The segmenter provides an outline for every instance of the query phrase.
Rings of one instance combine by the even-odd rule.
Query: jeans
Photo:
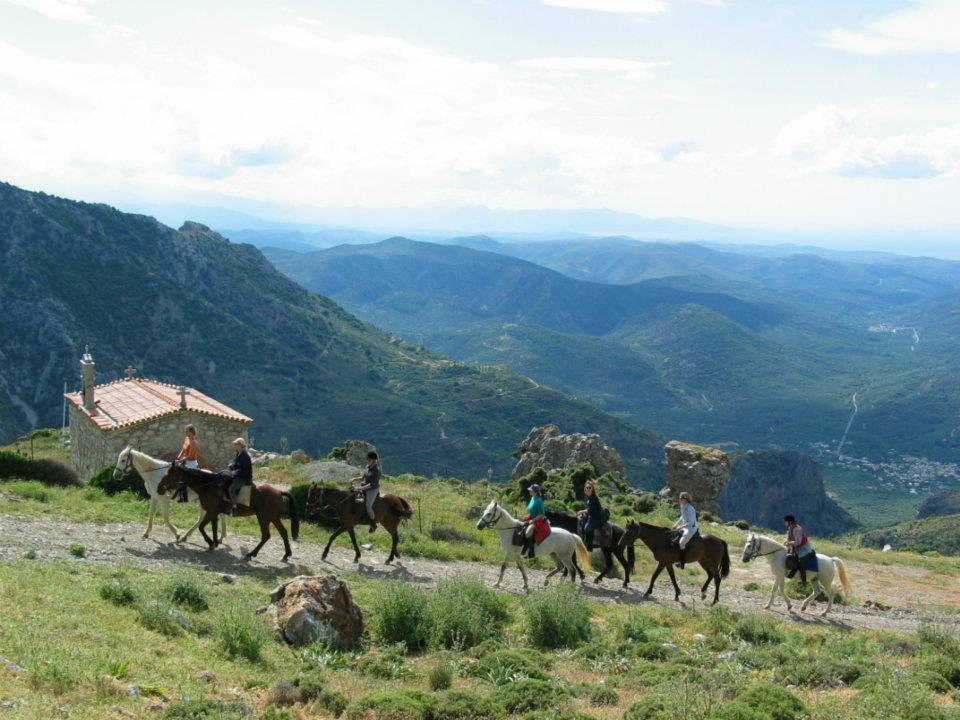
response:
[[[374,503],[379,495],[379,489],[372,489],[364,491],[366,509],[371,521],[375,521],[376,520],[374,508]]]
[[[228,495],[231,504],[236,504],[237,496],[243,487],[249,483],[239,478],[234,478],[231,482],[228,489]]]

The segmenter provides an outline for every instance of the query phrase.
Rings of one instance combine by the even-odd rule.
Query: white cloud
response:
[[[832,106],[821,106],[787,124],[774,139],[774,155],[790,161],[801,174],[834,174],[852,177],[872,177],[888,179],[915,179],[960,175],[960,123],[936,127],[925,131],[877,137],[859,131],[857,114]]]
[[[87,10],[99,0],[0,0],[0,4],[5,4],[23,8],[37,13],[51,20],[73,23],[121,34],[136,34],[132,29],[120,24],[102,22]]]
[[[637,15],[647,15],[663,13],[669,8],[666,0],[541,0],[544,4],[556,7],[603,12]]]
[[[517,61],[513,64],[520,67],[563,73],[600,72],[624,74],[631,79],[638,80],[650,80],[655,79],[654,68],[669,66],[668,63],[647,62],[605,57],[545,57]]]
[[[912,52],[917,53],[960,53],[960,3],[956,0],[914,0],[913,7],[886,15],[867,24],[864,28],[856,30],[834,28],[826,33],[825,40],[829,46],[849,53],[875,55]]]

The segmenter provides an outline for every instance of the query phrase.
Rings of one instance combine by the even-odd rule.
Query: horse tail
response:
[[[289,510],[291,526],[291,536],[293,540],[298,540],[299,530],[299,517],[296,503],[292,495],[288,492],[281,492],[281,496],[289,501]]]
[[[627,564],[630,572],[635,572],[635,549],[634,544],[631,543],[627,549]]]
[[[832,560],[837,570],[838,577],[844,592],[845,597],[849,598],[852,593],[852,587],[845,569],[845,565],[841,559],[833,556]]]
[[[572,535],[575,541],[575,549],[576,555],[582,569],[587,572],[592,571],[592,567],[588,550],[579,535]]]
[[[406,500],[401,497],[396,496],[401,508],[398,514],[401,519],[406,520],[410,519],[413,515],[413,511],[411,507]]]
[[[730,569],[730,558],[728,550],[728,545],[726,541],[721,541],[723,545],[723,554],[720,567],[720,574],[721,578],[725,578],[729,575]]]

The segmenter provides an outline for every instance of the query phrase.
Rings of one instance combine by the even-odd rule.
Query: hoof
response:
[[[281,561],[282,562],[286,563],[289,562],[290,555],[284,555]]]
[[[706,598],[706,594],[707,593],[703,592],[701,594],[701,600],[705,600]]]
[[[680,600],[680,596],[681,595],[677,594],[675,596],[675,601],[679,602]]]
[[[360,559],[360,556],[356,556],[353,561],[354,564],[358,564]]]
[[[148,539],[149,537],[149,533],[147,532],[145,532],[142,536],[143,539]]]
[[[321,560],[325,561],[327,558],[327,554],[326,552],[321,555]]]
[[[602,577],[597,577],[594,581],[595,584],[600,584],[602,580]]]
[[[767,603],[769,604],[764,605],[764,609],[769,610],[771,609],[771,604]],[[789,605],[787,609],[789,610]]]

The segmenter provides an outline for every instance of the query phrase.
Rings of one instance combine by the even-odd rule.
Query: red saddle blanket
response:
[[[534,522],[534,539],[536,543],[540,543],[544,540],[551,534],[552,530],[550,525],[546,518],[540,515]]]

